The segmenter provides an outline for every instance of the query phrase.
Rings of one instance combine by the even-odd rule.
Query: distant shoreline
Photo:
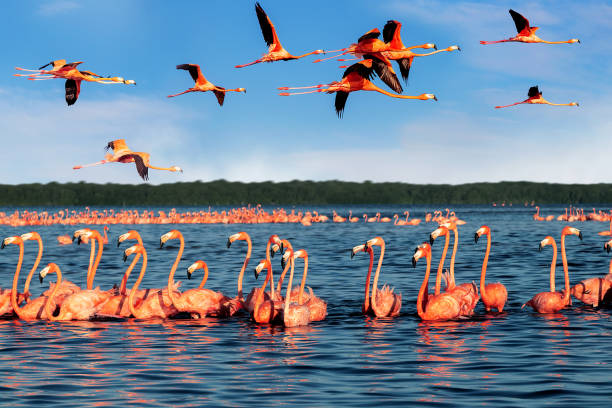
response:
[[[0,185],[0,206],[84,206],[88,205],[141,206],[151,205],[156,206],[246,205],[305,205],[402,204],[406,205],[427,204],[502,204],[518,206],[537,204],[566,204],[579,205],[585,203],[612,203],[612,184],[570,184],[521,182],[471,183],[455,185],[441,184],[413,184],[394,182],[349,182],[333,180],[327,181],[254,182],[250,183],[216,180],[208,182],[183,182],[157,185],[141,184],[132,185],[128,184],[63,183]]]

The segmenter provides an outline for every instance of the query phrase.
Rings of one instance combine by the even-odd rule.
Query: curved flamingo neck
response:
[[[481,270],[480,283],[480,288],[481,296],[483,299],[486,295],[485,294],[485,281],[486,271],[491,245],[491,239],[490,232],[488,232],[487,235],[487,245],[485,254]]]
[[[305,286],[307,274],[308,272],[308,255],[304,255],[304,268],[298,298],[298,304],[302,304],[303,300],[303,294]]]
[[[93,283],[97,269],[101,260],[103,249],[103,245],[102,238],[99,233],[96,232],[92,238],[92,247],[93,249],[94,238],[98,243],[98,249],[95,261],[93,267],[88,275],[87,284],[87,289],[92,291],[93,287]]]
[[[450,262],[450,276],[447,289],[452,289],[455,287],[455,283],[454,268],[456,255],[458,248],[458,228],[454,227],[452,229],[454,236],[454,244]]]
[[[127,287],[126,287],[128,279],[132,271],[139,260],[141,256],[142,255],[138,252],[124,273],[121,284],[119,290],[119,294],[125,296],[127,295]]]
[[[16,243],[19,247],[19,257],[17,265],[13,279],[13,282],[11,294],[11,304],[15,313],[19,316],[20,319],[23,319],[21,312],[21,309],[18,304],[17,299],[17,287],[19,275],[23,261],[24,249],[23,241],[21,241]]]
[[[562,234],[561,239],[561,251],[564,273],[565,292],[563,298],[566,303],[569,302],[570,296],[570,289],[569,274],[566,254],[565,247],[565,235]]]
[[[204,270],[204,275],[202,280],[199,286],[198,285],[198,289],[203,289],[207,281],[209,273],[209,271],[208,267],[206,263],[203,263],[202,269]]]
[[[435,289],[434,294],[436,295],[440,294],[442,274],[442,272],[449,244],[450,238],[449,233],[448,231],[445,235],[445,242],[443,250],[437,271],[435,285]]]
[[[427,302],[428,293],[428,288],[429,280],[431,265],[431,253],[428,251],[426,254],[426,262],[427,260],[425,276],[421,285],[418,296],[417,301],[417,312],[421,319],[424,315],[424,309]]]
[[[285,301],[284,309],[285,317],[286,318],[288,310],[289,310],[290,298],[292,283],[294,272],[294,260],[292,255],[290,258],[291,267],[290,268],[290,274],[287,286]]]
[[[135,318],[139,318],[141,315],[134,306],[134,299],[138,288],[143,278],[146,271],[147,263],[147,253],[143,248],[142,253],[142,264],[140,273],[138,278],[131,289],[130,294],[128,300],[128,306],[131,313]]]
[[[557,246],[555,242],[553,240],[552,244],[553,248],[553,256],[550,269],[550,292],[555,292],[555,271],[557,259]]]
[[[276,289],[279,294],[281,293],[282,285],[282,283],[287,272],[289,271],[290,267],[290,263],[287,263],[280,276],[279,277]]]
[[[257,310],[259,310],[259,306],[263,303],[264,299],[265,289],[272,276],[272,267],[270,262],[266,266],[267,271],[265,280],[258,293],[257,294],[256,300],[255,302]],[[257,314],[257,311],[254,311],[255,314]]]
[[[184,249],[184,239],[181,233],[178,231],[178,237],[180,244],[179,250],[168,277],[168,288],[169,296],[174,306],[179,309],[176,303],[178,299],[177,298],[174,289],[174,278],[175,272],[181,259]]]
[[[378,290],[377,285],[382,264],[385,250],[385,243],[381,241],[380,247],[381,249],[377,266],[372,287],[372,296],[371,303],[373,309],[376,305],[376,295]]]
[[[266,248],[266,259],[270,264],[271,265],[271,259],[270,252],[271,242],[269,239]],[[270,282],[271,290],[270,294],[271,293],[272,298],[274,298],[275,289],[274,284],[273,277],[272,275]]]
[[[53,311],[51,308],[51,301],[60,287],[62,280],[62,275],[59,267],[53,269],[57,275],[57,280],[55,285],[53,289],[45,301],[44,306],[44,310],[48,320],[54,321],[59,319],[53,315]]]
[[[366,250],[369,255],[369,264],[368,271],[365,284],[365,298],[362,310],[363,314],[367,313],[370,307],[370,299],[369,294],[370,286],[371,274],[373,267],[373,262],[374,258],[372,248],[368,246]]]
[[[252,245],[250,237],[247,235],[246,237],[246,241],[248,246],[247,253],[240,272],[238,280],[238,297],[239,299],[243,299],[242,283],[245,270],[251,257]]]
[[[37,237],[36,240],[38,243],[38,247],[39,247],[37,256],[33,266],[28,275],[24,286],[24,294],[25,294],[29,293],[29,289],[30,283],[34,273],[38,267],[42,257],[43,249],[43,245],[41,237]]]

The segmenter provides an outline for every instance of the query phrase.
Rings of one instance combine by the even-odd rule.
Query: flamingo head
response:
[[[547,236],[540,242],[539,247],[539,251],[541,251],[543,247],[547,246],[548,245],[554,245],[555,243],[554,238],[551,236]]]
[[[323,50],[320,49],[313,51],[313,54],[323,54],[327,53]]]
[[[197,270],[200,269],[207,269],[207,265],[204,261],[200,260],[198,260],[190,266],[188,267],[187,272],[187,278],[191,280],[192,273]]]
[[[179,172],[183,173],[183,171],[181,167],[177,166],[173,166],[169,168],[170,171],[175,172]]]
[[[449,51],[453,51],[456,50],[461,51],[461,50],[460,46],[456,45],[453,45],[449,47],[445,50]]]
[[[441,236],[447,236],[449,231],[447,227],[442,225],[440,227],[433,231],[430,235],[430,244],[431,246],[437,237]]]
[[[384,246],[385,244],[383,238],[378,236],[379,237],[376,237],[367,241],[365,245],[367,246],[365,247],[371,247],[374,245],[380,246]]]
[[[128,248],[124,251],[123,260],[125,262],[129,256],[135,253],[143,253],[145,248],[141,245],[137,244]]]
[[[604,244],[604,250],[606,250],[609,254],[612,250],[612,240],[609,241]]]
[[[237,92],[244,92],[246,95],[246,89],[244,88],[237,88]]]
[[[45,277],[50,273],[56,272],[60,269],[59,268],[56,263],[49,263],[48,265],[39,272],[39,280],[41,284],[42,284]]]
[[[430,257],[431,255],[431,247],[429,243],[425,242],[424,242],[416,248],[414,254],[412,258],[412,266],[415,267],[418,260],[423,257]]]
[[[231,245],[234,241],[239,240],[248,240],[249,238],[248,234],[245,232],[239,232],[239,233],[231,235],[228,239],[227,244],[227,248],[230,248]]]
[[[569,43],[581,43],[579,39],[571,39],[570,38]]]
[[[432,49],[432,48],[436,50],[437,50],[437,45],[432,43],[427,43],[422,46],[423,49]]]
[[[428,100],[432,99],[436,101],[438,101],[437,97],[433,94],[431,94],[425,93],[427,94],[422,94],[417,97],[421,100]]]
[[[572,102],[568,105],[571,106],[579,106],[579,103],[575,102]]]
[[[281,266],[284,270],[286,266],[288,261],[291,260],[295,259],[294,252],[292,247],[288,247],[283,254],[283,256],[281,258]]]
[[[477,243],[479,238],[483,235],[490,235],[490,229],[488,226],[484,225],[477,230],[474,237],[475,243]]]
[[[257,280],[258,278],[258,277],[261,272],[264,268],[271,268],[271,266],[270,262],[266,259],[262,260],[261,260],[254,270],[254,275]]]
[[[40,240],[41,238],[39,234],[39,233],[33,231],[33,232],[26,233],[21,235],[21,237],[23,241],[30,240]]]
[[[174,239],[178,239],[182,238],[182,234],[177,230],[172,230],[167,233],[161,236],[160,239],[160,249],[163,248],[164,244],[169,240]]]
[[[569,226],[565,226],[567,227],[564,227],[561,233],[562,236],[569,235],[577,235],[582,241],[582,234],[580,230],[576,228]]]
[[[121,242],[130,239],[136,240],[140,237],[139,233],[135,230],[131,230],[119,236],[117,242],[117,247],[119,247]]]
[[[283,244],[278,235],[274,234],[269,237],[268,243],[271,244],[269,254],[271,258],[274,257],[275,253],[280,250],[282,254],[284,251]]]
[[[293,257],[294,259],[301,258],[307,259],[308,257],[307,251],[305,249],[301,249],[294,252]]]
[[[4,239],[0,247],[3,249],[6,245],[13,244],[23,244],[23,239],[19,236],[12,236]]]
[[[131,84],[136,85],[136,82],[133,80],[123,80],[123,83],[126,84],[130,85]]]
[[[583,282],[579,282],[579,283],[575,285],[570,288],[570,294],[578,299],[583,299],[581,298],[585,295],[591,294],[591,290],[586,288],[586,286]],[[563,290],[564,294],[565,290]]]

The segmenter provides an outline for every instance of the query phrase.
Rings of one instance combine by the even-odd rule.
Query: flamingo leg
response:
[[[90,167],[103,164],[110,162],[106,160],[101,160],[101,161],[89,164],[73,166],[73,169],[79,169],[87,167]]]
[[[287,90],[302,89],[319,88],[329,86],[328,84],[320,84],[318,85],[309,86],[297,87],[280,87],[276,88],[279,90]]]
[[[332,59],[337,58],[343,55],[345,55],[350,52],[342,52],[342,53],[329,57],[314,60],[313,63],[316,63]],[[331,52],[333,52],[332,50]]]
[[[246,64],[240,65],[236,65],[235,68],[240,68],[256,64],[262,62],[262,59],[258,59],[254,61]]]
[[[169,95],[167,96],[168,98],[177,96],[187,93],[195,91],[193,89],[189,89],[187,90],[173,95]]]
[[[499,106],[495,106],[496,110],[498,108],[503,108],[525,103],[525,101],[521,101],[523,102],[519,102],[507,105]]]
[[[324,92],[329,88],[325,88],[323,89],[319,89],[310,91],[300,92],[296,92],[292,93],[284,92],[279,93],[280,96],[289,96],[305,94],[314,93]]]
[[[483,45],[493,44],[505,42],[512,41],[509,39],[504,39],[506,40],[492,41],[480,41],[480,44]]]

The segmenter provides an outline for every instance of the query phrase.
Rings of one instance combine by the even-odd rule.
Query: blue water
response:
[[[159,236],[173,228],[181,229],[187,245],[176,276],[187,289],[198,283],[184,279],[185,269],[195,260],[204,259],[211,269],[207,287],[235,297],[236,280],[247,246],[241,241],[226,249],[227,236],[243,230],[250,234],[254,244],[253,255],[243,283],[247,293],[257,282],[251,270],[264,255],[265,242],[272,232],[291,240],[295,249],[305,248],[310,255],[309,284],[328,304],[328,319],[303,328],[285,329],[251,323],[246,316],[227,319],[137,321],[133,320],[59,323],[0,320],[0,401],[7,406],[90,406],[130,404],[136,406],[267,406],[279,405],[332,406],[414,405],[419,406],[609,406],[612,394],[611,311],[592,309],[575,300],[573,306],[555,315],[537,315],[519,306],[538,292],[547,291],[551,248],[538,253],[538,244],[547,234],[558,238],[565,223],[532,221],[533,207],[467,207],[457,208],[457,215],[468,223],[460,227],[460,245],[456,266],[457,282],[478,281],[486,242],[473,243],[473,234],[483,223],[491,226],[493,243],[487,276],[489,282],[500,281],[508,288],[509,298],[505,314],[485,314],[480,301],[473,319],[443,323],[422,323],[416,313],[416,297],[425,269],[424,260],[413,270],[410,260],[416,246],[427,239],[435,224],[402,227],[381,223],[290,225],[113,225],[95,283],[104,289],[118,283],[124,270],[122,252],[129,244],[116,248],[116,237],[134,227],[141,233],[149,255],[149,267],[141,287],[163,287],[178,248],[176,240],[159,251]],[[392,284],[403,296],[401,315],[396,318],[374,319],[360,315],[368,256],[361,253],[351,260],[347,250],[379,234],[388,244],[380,282]],[[0,227],[0,238],[37,230],[46,244],[42,264],[57,262],[66,278],[83,286],[89,254],[88,246],[58,246],[54,237],[72,232],[80,226],[57,226],[41,227]],[[602,250],[605,239],[596,233],[609,228],[607,222],[572,223],[583,231],[583,242],[573,235],[566,239],[571,282],[607,273],[610,256]],[[10,287],[18,252],[12,245],[0,252],[0,287]],[[407,208],[389,207],[351,207],[354,214],[381,212],[389,217]],[[36,243],[27,242],[23,271],[29,271],[36,251]],[[48,287],[33,280],[32,295],[37,296]],[[562,207],[543,207],[540,214],[562,214]],[[413,207],[410,216],[421,217],[432,208]],[[436,265],[443,242],[435,242],[433,256]],[[343,208],[321,207],[319,213],[345,212]],[[559,260],[557,287],[563,286]]]

